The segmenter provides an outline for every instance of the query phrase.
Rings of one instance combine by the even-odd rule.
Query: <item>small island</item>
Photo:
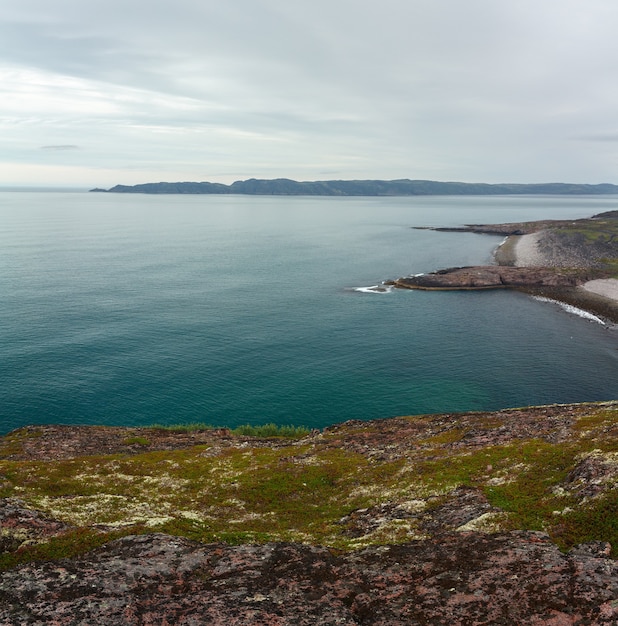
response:
[[[384,283],[402,289],[445,290],[510,288],[561,301],[594,313],[614,323],[618,323],[618,211],[609,211],[586,219],[570,220],[547,220],[528,222],[485,225],[476,224],[458,228],[431,228],[436,231],[481,233],[506,236],[505,240],[495,251],[496,265],[447,268],[430,273],[403,277]]]

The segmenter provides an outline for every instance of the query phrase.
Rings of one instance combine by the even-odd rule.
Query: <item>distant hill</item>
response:
[[[428,195],[507,195],[540,194],[576,195],[595,194],[618,194],[618,185],[608,184],[581,184],[559,183],[524,184],[500,184],[445,182],[403,179],[387,181],[379,180],[339,180],[302,182],[282,178],[273,180],[255,179],[234,182],[230,185],[206,182],[164,182],[140,184],[131,186],[117,185],[108,190],[92,189],[93,192],[160,194],[223,194],[333,196],[405,196]]]

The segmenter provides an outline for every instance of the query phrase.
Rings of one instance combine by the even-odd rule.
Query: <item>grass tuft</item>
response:
[[[247,436],[262,438],[278,437],[295,439],[304,437],[310,433],[309,429],[302,426],[284,425],[280,426],[273,423],[255,426],[247,424],[236,427],[231,431],[234,435]]]

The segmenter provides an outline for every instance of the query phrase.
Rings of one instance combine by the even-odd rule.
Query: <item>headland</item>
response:
[[[399,278],[387,283],[398,288],[436,290],[511,288],[567,303],[600,316],[614,323],[618,323],[618,211],[611,211],[580,220],[547,220],[530,222],[482,225],[478,224],[455,228],[434,228],[430,230],[481,233],[506,236],[494,252],[496,265],[447,268],[430,273]]]

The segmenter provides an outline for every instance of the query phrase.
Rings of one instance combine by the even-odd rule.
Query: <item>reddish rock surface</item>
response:
[[[592,273],[562,271],[555,268],[530,267],[490,266],[473,266],[444,269],[436,272],[400,278],[390,283],[399,288],[414,289],[476,289],[526,287],[572,287],[582,284],[596,275]]]
[[[66,530],[70,526],[60,521],[48,518],[40,512],[26,508],[18,499],[1,498],[0,503],[0,553],[15,550],[25,541],[31,541],[54,536]]]
[[[283,543],[254,546],[201,545],[187,540],[163,535],[125,537],[75,560],[24,566],[0,574],[0,624],[92,625],[153,624],[272,625],[428,625],[472,626],[484,624],[531,625],[618,624],[618,564],[609,558],[609,545],[600,542],[585,544],[564,555],[541,533],[518,532],[498,535],[470,533],[445,534],[430,541],[417,541],[405,545],[377,547],[346,554],[335,554],[325,548]]]

